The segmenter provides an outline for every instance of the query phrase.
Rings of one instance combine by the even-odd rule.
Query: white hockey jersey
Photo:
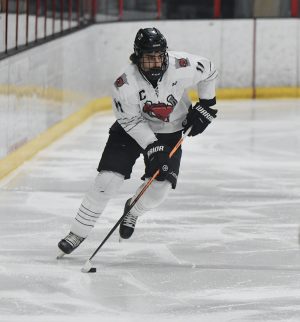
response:
[[[161,80],[160,80],[155,88],[140,73],[137,66],[133,64],[128,65],[121,75],[115,82],[113,88],[113,110],[118,122],[131,137],[135,139],[140,146],[144,149],[151,143],[157,140],[155,133],[172,133],[182,129],[182,123],[186,116],[191,102],[187,94],[187,90],[193,87],[197,87],[198,93],[201,100],[211,100],[215,98],[215,81],[217,76],[217,72],[211,61],[206,58],[183,52],[175,52],[169,51],[169,65]]]

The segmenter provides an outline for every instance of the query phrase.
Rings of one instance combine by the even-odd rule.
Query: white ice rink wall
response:
[[[299,19],[278,19],[262,20],[250,20],[206,20],[134,22],[99,24],[10,57],[0,61],[0,160],[53,125],[61,121],[84,106],[93,99],[109,96],[112,84],[126,63],[131,52],[135,35],[139,27],[156,26],[166,35],[170,50],[186,51],[211,58],[219,70],[219,89],[251,89],[254,84],[259,88],[275,88],[277,92],[287,87],[289,95],[298,96],[299,76]]]
[[[159,21],[109,24],[96,26],[94,30],[96,46],[100,53],[104,46],[109,46],[109,55],[105,58],[110,70],[106,70],[108,81],[112,82],[118,70],[128,62],[128,55],[132,50],[134,36],[138,28],[150,26],[158,27],[167,37],[169,50],[185,51],[209,57],[213,60],[219,71],[218,88],[251,88],[254,84],[258,87],[299,87],[299,43],[300,39],[299,32],[300,24],[298,19],[256,19],[256,26],[253,19],[234,20],[217,20]]]
[[[89,63],[94,59],[93,47],[93,39],[88,35],[88,31],[81,31],[71,35],[21,53],[0,61],[0,159],[58,122],[62,120],[79,109],[97,95],[93,90],[93,80],[91,76],[94,65]]]

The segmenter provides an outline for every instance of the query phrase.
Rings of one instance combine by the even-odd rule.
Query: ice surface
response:
[[[99,113],[43,151],[0,182],[0,322],[75,322],[79,321],[146,322],[151,321],[196,322],[300,321],[300,251],[298,243],[298,227],[300,220],[300,100],[257,101],[231,101],[218,103],[219,117],[202,136],[186,139],[183,147],[184,153],[178,185],[161,207],[139,219],[135,234],[130,241],[119,244],[116,232],[93,260],[97,274],[83,274],[80,270],[122,213],[124,203],[140,183],[143,166],[142,160],[138,161],[131,180],[125,183],[117,196],[111,200],[91,235],[72,255],[56,261],[58,242],[67,232],[85,191],[96,174],[96,167],[106,140],[109,126],[113,121],[113,115]]]

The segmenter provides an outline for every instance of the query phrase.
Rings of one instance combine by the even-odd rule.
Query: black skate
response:
[[[66,237],[61,240],[58,244],[59,249],[62,251],[62,254],[58,255],[57,258],[61,258],[62,257],[66,254],[70,254],[72,252],[83,242],[85,238],[79,236],[71,232],[66,236]]]
[[[129,239],[132,235],[134,231],[136,222],[138,217],[134,215],[129,212],[124,218],[121,223],[119,228],[120,240],[121,242],[122,240],[123,239]],[[127,212],[130,205],[130,203],[131,199],[128,199],[125,205],[123,215]]]

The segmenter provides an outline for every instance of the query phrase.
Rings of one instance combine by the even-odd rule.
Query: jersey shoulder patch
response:
[[[191,65],[189,59],[187,58],[175,58],[175,67],[176,69],[181,68],[183,68]]]
[[[125,73],[124,73],[119,77],[118,77],[116,81],[115,80],[114,84],[117,89],[121,87],[125,84],[129,84],[127,80],[127,77]]]

